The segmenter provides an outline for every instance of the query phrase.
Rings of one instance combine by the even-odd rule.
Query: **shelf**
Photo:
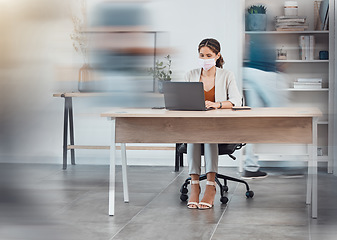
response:
[[[328,121],[318,121],[318,125],[328,125]]]
[[[328,31],[245,31],[246,34],[327,34],[330,32]]]
[[[324,91],[328,92],[329,90],[328,88],[312,89],[298,89],[292,88],[283,89],[286,91],[296,91],[307,92],[320,91]]]
[[[174,150],[176,149],[175,146],[126,146],[126,150]],[[110,146],[102,146],[84,145],[68,145],[67,148],[68,150],[75,149],[88,149],[105,150],[109,150],[110,148]],[[121,146],[116,146],[117,151],[118,150],[121,150]]]
[[[286,88],[284,89],[280,89],[280,91],[284,91],[297,92],[328,92],[329,90],[328,88],[314,89],[300,89],[290,88]],[[249,91],[251,89],[244,88],[246,89],[242,89],[245,91]]]
[[[276,60],[276,62],[285,63],[329,63],[329,60]]]
[[[329,63],[329,60],[301,60],[297,59],[295,60],[275,60],[275,62],[284,63]],[[244,62],[249,62],[248,60],[244,60]]]
[[[138,92],[133,93],[117,92],[67,92],[63,93],[57,93],[53,94],[53,97],[118,97],[128,95],[130,95],[138,97],[143,97],[141,96],[148,97],[159,98],[163,98],[163,94],[151,92]]]
[[[91,27],[85,28],[80,31],[82,33],[157,33],[162,31],[155,31],[151,30],[146,26],[116,26],[114,27]]]

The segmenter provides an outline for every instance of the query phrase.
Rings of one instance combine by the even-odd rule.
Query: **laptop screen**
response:
[[[163,90],[164,94],[165,108],[169,110],[183,110],[187,111],[189,110],[198,111],[202,111],[206,110],[205,103],[203,83],[201,82],[164,82]]]

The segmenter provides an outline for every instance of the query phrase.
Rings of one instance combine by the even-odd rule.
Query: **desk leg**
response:
[[[307,205],[309,205],[313,202],[311,202],[312,198],[312,170],[313,152],[313,144],[309,144],[311,145],[308,145],[308,153],[309,157],[308,162],[308,168],[307,185],[306,202]]]
[[[68,122],[69,104],[69,98],[67,97],[65,97],[64,114],[64,124],[63,141],[63,170],[67,169],[67,148],[68,130]]]
[[[67,144],[68,138],[68,120],[69,122],[70,140],[70,144],[74,146],[74,132],[73,117],[72,98],[70,97],[64,97],[65,101],[64,114],[64,124],[63,143],[63,170],[67,169],[67,158],[68,142]],[[71,161],[72,165],[75,165],[75,150],[71,148]]]
[[[129,202],[129,194],[128,187],[127,170],[127,164],[126,149],[126,145],[127,144],[123,143],[121,145],[122,162],[122,166],[123,182],[124,201],[125,202]]]
[[[68,99],[69,103],[68,107],[69,111],[69,123],[70,139],[70,144],[73,145],[74,145],[74,132],[73,115],[72,98],[70,98]],[[75,149],[71,149],[71,164],[74,165],[75,165]]]
[[[181,161],[180,158],[180,154],[178,152],[178,145],[180,144],[176,143],[175,156],[175,172],[179,172],[179,166]]]
[[[312,143],[309,147],[308,151],[309,151],[308,171],[307,188],[306,204],[311,204],[312,212],[312,218],[317,218],[317,190],[318,192],[317,185],[317,126],[318,118],[313,118],[312,125]]]
[[[312,153],[312,168],[311,172],[312,178],[312,218],[317,218],[318,214],[318,210],[317,208],[318,204],[317,199],[317,190],[318,192],[317,185],[317,127],[318,119],[316,116],[314,119],[313,117],[312,125],[313,129],[312,131],[313,143],[312,148],[313,146]]]
[[[115,126],[115,119],[113,118],[111,118],[111,135],[110,154],[110,161],[109,180],[109,215],[112,216],[114,215],[115,201],[115,171],[116,153],[116,149]]]

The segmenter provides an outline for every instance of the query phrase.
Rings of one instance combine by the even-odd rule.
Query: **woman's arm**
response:
[[[230,74],[229,74],[226,82],[227,86],[227,97],[228,101],[232,103],[234,107],[235,106],[241,106],[242,104],[242,97],[238,89],[234,75],[231,71]]]
[[[227,109],[233,108],[231,107],[235,106],[241,106],[242,100],[241,94],[240,93],[237,87],[234,75],[233,73],[224,69],[218,69],[217,72],[215,86],[215,91],[216,95],[214,103],[208,102],[206,102],[206,106],[209,107]]]
[[[209,101],[205,101],[206,108],[225,109],[229,109],[233,107],[234,106],[232,102],[228,101],[213,102]]]

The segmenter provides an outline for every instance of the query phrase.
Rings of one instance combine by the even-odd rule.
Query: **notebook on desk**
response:
[[[211,109],[206,109],[205,104],[204,90],[202,82],[164,82],[163,89],[164,94],[165,108],[169,110],[173,110],[196,111],[202,111],[209,110]]]

